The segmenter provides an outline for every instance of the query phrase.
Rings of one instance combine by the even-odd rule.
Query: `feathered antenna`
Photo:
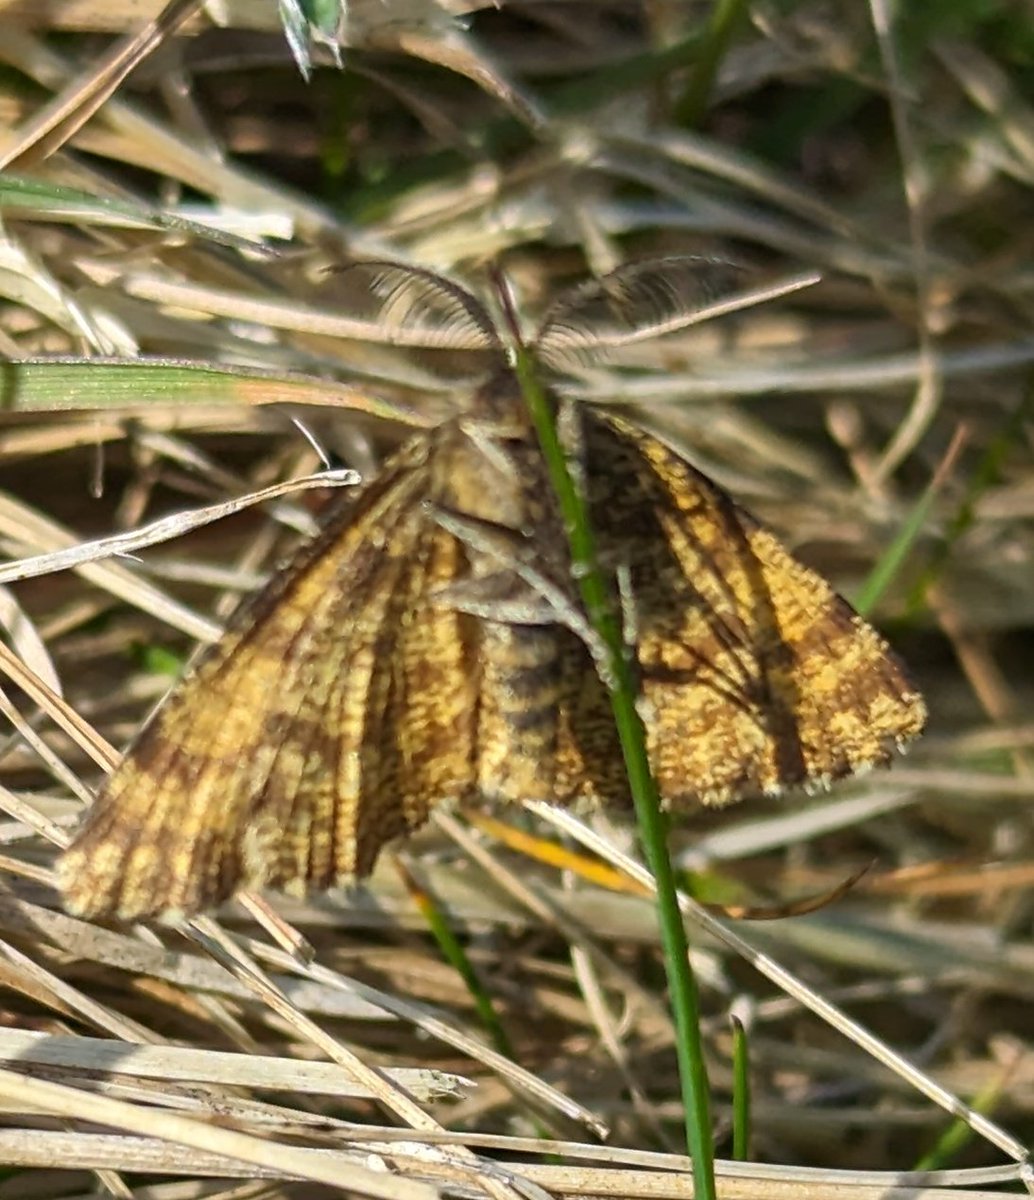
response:
[[[540,325],[536,345],[539,360],[557,369],[590,356],[595,361],[608,351],[670,334],[697,323],[771,299],[818,281],[815,272],[759,287],[748,287],[752,273],[736,264],[721,260],[684,256],[675,256],[627,265],[571,290],[551,306]]]
[[[370,303],[369,317],[376,327],[375,338],[387,344],[432,349],[489,351],[502,352],[503,347],[488,311],[472,294],[456,283],[427,269],[388,260],[359,260],[334,269],[341,275],[364,274],[355,292]]]

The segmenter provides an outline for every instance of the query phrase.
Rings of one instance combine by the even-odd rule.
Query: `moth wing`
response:
[[[465,787],[470,773],[469,680],[460,618],[449,610],[419,605],[418,598],[457,569],[462,550],[425,517],[422,502],[427,486],[429,443],[419,438],[402,449],[381,475],[339,507],[322,532],[234,616],[225,635],[199,658],[146,726],[102,789],[74,842],[59,860],[59,877],[68,907],[79,914],[127,919],[197,912],[248,886],[322,887],[368,870],[384,840],[422,822],[441,789]],[[450,747],[447,762],[438,760],[442,744]]]
[[[587,414],[584,424],[593,520],[602,554],[610,567],[624,562],[630,573],[644,721],[652,766],[665,802],[676,807],[692,801],[716,804],[797,785],[822,784],[888,760],[892,750],[919,734],[926,718],[924,702],[886,642],[822,577],[793,558],[780,541],[659,439],[618,419]],[[620,764],[605,690],[587,669],[577,667],[578,650],[571,646],[566,674],[570,686],[561,759],[572,799],[580,790],[608,796],[627,792],[612,765]]]

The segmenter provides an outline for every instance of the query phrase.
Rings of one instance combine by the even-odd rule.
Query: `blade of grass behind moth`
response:
[[[695,63],[690,69],[684,92],[672,106],[673,123],[694,130],[702,124],[719,70],[746,15],[747,7],[745,0],[714,0]]]
[[[155,357],[128,358],[68,356],[0,363],[0,412],[88,412],[97,416],[111,410],[119,421],[118,436],[124,438],[125,417],[145,413],[151,426],[166,413],[177,414],[177,429],[182,427],[182,409],[225,412],[268,405],[299,405],[359,412],[417,428],[426,428],[437,419],[395,400],[388,400],[360,386],[281,370]]]
[[[972,473],[954,514],[947,523],[943,537],[909,593],[906,603],[906,617],[915,618],[927,602],[927,594],[940,577],[956,543],[971,527],[975,519],[975,508],[980,498],[998,479],[1007,455],[1022,441],[1024,426],[1034,408],[1034,388],[1028,388],[1015,408],[1008,414],[1002,426],[988,441]]]
[[[261,894],[254,892],[239,892],[235,898],[237,903],[249,913],[252,917],[266,932],[278,946],[303,963],[312,961],[315,956],[315,949],[305,936],[278,913],[274,907]]]
[[[168,230],[214,244],[235,248],[263,260],[277,257],[275,250],[253,239],[181,215],[175,211],[153,207],[142,202],[101,195],[52,182],[13,175],[5,171],[0,178],[0,205],[5,211],[16,210],[24,220],[104,226],[119,228]],[[286,238],[291,236],[291,226],[273,214],[257,214],[254,219],[261,232],[271,232]],[[97,276],[97,260],[88,263],[94,283],[104,283]],[[118,270],[106,263],[108,279],[118,278]],[[85,257],[78,260],[80,266],[86,268]]]
[[[732,1157],[738,1161],[748,1161],[750,1156],[750,1105],[751,1097],[749,1063],[749,1042],[746,1030],[741,1020],[733,1014],[731,1018],[733,1037],[733,1134]]]
[[[480,1021],[499,1053],[511,1059],[515,1057],[511,1043],[492,1001],[463,946],[449,924],[448,917],[427,887],[418,881],[411,867],[402,856],[396,854],[394,864],[412,901],[425,920],[443,956],[461,978],[469,993]]]
[[[918,1160],[913,1169],[919,1171],[945,1170],[949,1162],[960,1154],[963,1149],[973,1139],[973,1130],[963,1121],[957,1118],[943,1132],[931,1149]],[[1002,1064],[996,1073],[973,1099],[971,1103],[974,1110],[983,1113],[992,1112],[1005,1095],[1007,1086],[1019,1063],[1020,1058],[1025,1056],[1025,1050],[1013,1047],[1013,1052],[1008,1061]]]
[[[45,685],[4,643],[0,641],[0,673],[5,674],[13,683],[24,691],[76,745],[80,746],[90,758],[104,769],[111,770],[118,761],[118,753],[87,722],[58,695]]]
[[[44,638],[40,633],[36,622],[10,589],[0,586],[0,629],[13,650],[49,687],[56,691],[61,691],[60,677]]]
[[[713,5],[695,63],[691,69],[684,92],[673,107],[672,117],[677,125],[697,129],[703,121],[716,76],[723,60],[728,54],[733,37],[742,24],[747,11],[745,0],[713,0]]]
[[[638,895],[645,894],[642,889],[627,879],[624,875],[597,861],[552,841],[521,830],[497,818],[470,808],[463,808],[463,816],[468,823],[512,850],[536,861],[562,871],[568,871],[582,879],[606,890],[623,891]]]
[[[62,847],[69,841],[67,831],[59,824],[39,811],[35,805],[9,790],[0,782],[0,809],[14,821],[22,824],[39,836],[57,846]],[[9,719],[9,713],[5,706],[2,714]],[[48,883],[52,884],[52,874],[48,871]]]
[[[684,894],[679,894],[680,911],[707,933],[729,947],[773,983],[946,1111],[966,1122],[972,1129],[1018,1162],[1027,1162],[1028,1149],[1013,1135],[965,1104],[949,1091],[859,1023],[809,986],[770,956],[759,950]],[[648,869],[609,843],[571,813],[540,802],[528,801],[527,807],[652,890],[656,886]]]
[[[903,564],[925,526],[934,502],[954,467],[968,437],[965,427],[960,426],[956,431],[942,459],[929,483],[914,506],[899,532],[875,565],[854,600],[854,604],[859,613],[866,615],[875,605]]]
[[[677,1034],[676,1043],[688,1149],[693,1162],[694,1189],[698,1200],[716,1200],[709,1086],[699,1024],[699,1000],[690,964],[685,927],[679,913],[674,874],[667,847],[666,824],[646,751],[645,733],[636,705],[636,689],[625,651],[623,632],[617,615],[612,611],[609,593],[599,568],[586,505],[569,470],[549,400],[539,381],[534,357],[521,343],[518,323],[508,289],[500,285],[500,299],[514,339],[516,375],[537,434],[568,536],[572,564],[590,624],[607,651],[610,699],[643,845],[654,876],[662,943]]]
[[[23,715],[10,699],[5,689],[0,686],[0,714],[10,725],[14,735],[0,749],[2,754],[16,739],[20,739],[24,747],[35,754],[41,764],[57,782],[68,788],[69,792],[86,804],[90,802],[91,794],[86,786],[37,730],[32,722]],[[67,833],[58,825],[38,816],[39,828],[33,824],[39,833],[44,827],[50,840],[63,848],[68,842]]]

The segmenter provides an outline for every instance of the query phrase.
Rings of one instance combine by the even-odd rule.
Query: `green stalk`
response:
[[[749,1152],[751,1125],[751,1098],[748,1037],[742,1022],[735,1015],[732,1019],[733,1039],[733,1139],[732,1158],[737,1161],[748,1161],[750,1156]]]
[[[935,501],[954,467],[965,441],[965,432],[960,429],[956,433],[935,472],[898,534],[877,562],[855,600],[855,608],[864,616],[871,610],[906,560],[926,525]],[[925,589],[919,595],[925,599]]]
[[[407,863],[399,859],[396,863],[404,883],[435,939],[443,956],[461,978],[473,1001],[479,1020],[489,1036],[495,1049],[507,1057],[516,1061],[512,1045],[491,998],[443,910],[432,893],[417,880]]]
[[[691,72],[689,82],[683,95],[676,105],[673,115],[676,123],[692,129],[699,128],[706,113],[712,87],[721,64],[728,52],[734,35],[745,18],[747,10],[746,0],[714,0],[711,15],[697,53],[697,60]]]
[[[1034,409],[1034,389],[1027,389],[1015,409],[1007,414],[1001,427],[989,439],[964,489],[962,498],[953,515],[948,518],[944,532],[927,565],[909,592],[906,603],[906,617],[915,618],[926,606],[928,593],[941,577],[957,543],[975,523],[977,504],[985,492],[998,481],[1007,458],[1022,443],[1024,426]],[[939,468],[934,478],[942,476],[944,472]]]
[[[678,905],[674,876],[667,849],[666,822],[647,755],[644,728],[636,706],[637,687],[626,652],[621,623],[613,608],[611,593],[598,566],[595,542],[585,502],[569,470],[566,455],[557,432],[552,405],[538,378],[532,354],[519,343],[515,351],[516,373],[537,434],[567,532],[573,568],[589,622],[605,648],[610,697],[646,859],[656,881],[658,914],[673,1014],[688,1149],[693,1165],[694,1193],[698,1200],[716,1200],[708,1078],[700,1033],[698,993],[689,960],[685,928]]]

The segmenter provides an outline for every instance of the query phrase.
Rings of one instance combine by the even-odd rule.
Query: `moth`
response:
[[[320,532],[235,613],[221,639],[200,655],[140,733],[103,787],[57,870],[67,906],[78,915],[127,919],[195,914],[246,888],[323,889],[367,876],[386,843],[421,826],[438,803],[469,800],[628,803],[627,784],[606,688],[590,653],[564,532],[538,443],[494,323],[477,299],[448,280],[392,264],[365,264],[378,315],[403,340],[428,317],[442,322],[441,346],[458,332],[481,351],[485,369],[461,410],[405,443],[368,482],[333,505]],[[925,724],[925,704],[887,643],[817,574],[793,558],[776,537],[660,439],[620,417],[584,405],[567,410],[569,452],[581,481],[604,570],[623,581],[634,630],[632,654],[652,767],[666,808],[676,811],[829,782],[885,762]],[[631,315],[644,294],[653,303],[659,328],[688,306],[679,266],[663,265],[620,272],[579,291],[547,313],[537,336],[537,356],[546,366],[593,344],[580,332],[587,313],[612,332],[636,329]]]

